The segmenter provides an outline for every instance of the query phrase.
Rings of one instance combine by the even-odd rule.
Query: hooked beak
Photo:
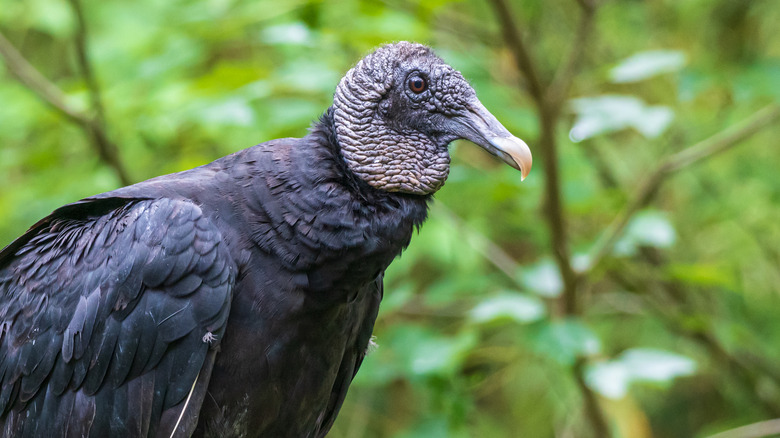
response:
[[[513,135],[475,98],[470,103],[466,112],[455,119],[458,125],[458,134],[463,138],[475,143],[521,172],[521,180],[525,179],[529,173],[532,166],[532,154],[526,143]]]

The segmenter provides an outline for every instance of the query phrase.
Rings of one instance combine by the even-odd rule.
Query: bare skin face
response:
[[[405,42],[382,47],[362,60],[346,74],[337,88],[334,99],[334,117],[338,140],[345,160],[352,171],[373,187],[386,191],[425,195],[437,191],[445,182],[449,172],[450,158],[447,147],[451,141],[461,138],[472,141],[521,171],[523,179],[528,173],[532,163],[530,151],[523,141],[510,134],[481,104],[472,88],[460,73],[445,63],[426,46]]]

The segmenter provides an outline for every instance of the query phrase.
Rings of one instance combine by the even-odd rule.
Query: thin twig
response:
[[[593,431],[594,436],[598,438],[611,436],[609,427],[599,406],[596,394],[588,387],[585,378],[585,368],[588,361],[584,358],[578,358],[573,367],[572,373],[583,398],[583,403],[586,415]]]
[[[59,88],[49,81],[34,67],[30,64],[2,33],[0,33],[0,56],[2,56],[9,71],[12,75],[53,109],[72,121],[78,124],[83,125],[90,124],[90,119],[85,114],[66,103],[66,96]]]
[[[502,35],[507,46],[512,53],[517,65],[518,70],[522,73],[527,82],[527,89],[537,105],[541,106],[544,102],[544,87],[539,79],[537,70],[532,61],[528,51],[521,37],[513,18],[512,13],[505,0],[491,0],[491,1],[501,25]]]
[[[545,182],[545,203],[544,210],[550,230],[552,252],[564,283],[562,303],[564,314],[575,315],[579,313],[577,286],[578,277],[571,266],[560,181],[556,133],[556,127],[560,111],[580,64],[585,45],[593,28],[592,24],[595,8],[592,2],[583,0],[581,4],[583,12],[579,28],[572,41],[572,48],[567,60],[563,62],[554,81],[549,87],[539,82],[537,70],[522,39],[512,16],[511,10],[505,0],[491,0],[501,26],[503,39],[513,54],[518,69],[525,78],[528,85],[528,90],[539,110],[540,135],[537,148],[542,156]]]
[[[487,260],[514,282],[518,282],[518,275],[520,268],[520,264],[516,261],[497,244],[481,233],[471,227],[460,217],[447,207],[440,203],[433,203],[432,208],[433,212],[446,219],[470,240],[474,249],[481,253]]]
[[[120,158],[117,146],[108,138],[104,107],[102,101],[100,89],[87,55],[87,37],[88,33],[83,11],[80,0],[69,0],[77,19],[77,27],[75,39],[78,63],[88,89],[94,114],[90,124],[86,127],[95,149],[102,160],[112,167],[123,185],[129,185],[131,180]]]
[[[11,74],[46,104],[72,122],[80,126],[87,134],[100,159],[111,168],[123,185],[131,184],[131,180],[120,158],[116,147],[108,138],[104,122],[68,104],[66,94],[44,76],[31,64],[23,56],[0,31],[0,55],[4,59],[6,66]],[[91,96],[94,104],[95,97]],[[91,95],[93,92],[90,88]]]
[[[543,159],[546,192],[544,210],[547,217],[547,223],[550,230],[550,236],[553,255],[562,277],[564,287],[563,292],[563,312],[567,315],[577,315],[580,311],[577,298],[577,277],[571,265],[571,260],[566,229],[566,222],[562,196],[561,182],[558,159],[557,144],[555,137],[555,131],[554,121],[546,116],[542,116],[539,146]]]
[[[604,258],[611,250],[622,234],[630,220],[639,210],[648,204],[667,177],[682,169],[733,147],[754,134],[780,120],[780,106],[772,104],[758,111],[747,119],[686,149],[672,155],[663,160],[648,176],[635,192],[626,206],[607,228],[592,249],[589,268],[580,275],[584,276],[595,270]]]
[[[105,114],[104,108],[102,102],[100,89],[88,59],[87,50],[87,30],[83,10],[79,0],[69,0],[76,16],[78,25],[75,36],[76,48],[78,64],[90,94],[91,102],[93,108],[95,112],[95,117],[100,124],[104,124]]]
[[[585,0],[579,0],[582,5],[583,10],[577,30],[573,39],[570,51],[565,61],[561,63],[560,67],[556,73],[547,93],[548,98],[554,107],[560,109],[567,98],[575,76],[581,64],[585,53],[585,49],[593,32],[592,31],[595,13],[595,7]]]

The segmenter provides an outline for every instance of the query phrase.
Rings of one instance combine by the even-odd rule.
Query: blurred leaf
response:
[[[666,216],[661,212],[649,210],[645,210],[635,215],[629,223],[623,235],[615,245],[614,250],[615,255],[628,256],[635,254],[637,247],[645,246],[659,248],[668,248],[675,244],[676,238],[676,232]]]
[[[381,385],[397,378],[413,379],[435,377],[450,378],[457,372],[469,352],[477,342],[476,333],[472,330],[464,330],[454,336],[446,336],[427,327],[415,325],[394,326],[377,337],[378,348],[366,358],[355,380],[355,384],[368,386]]]
[[[307,26],[300,22],[291,23],[281,24],[265,28],[262,32],[262,38],[265,43],[273,45],[300,45],[313,46],[311,32]]]
[[[314,59],[307,59],[302,61],[291,62],[283,68],[273,74],[274,87],[282,91],[293,92],[317,92],[332,93],[341,78],[341,73],[335,71],[324,62]]]
[[[613,83],[621,83],[636,82],[661,74],[677,71],[684,67],[686,63],[686,54],[680,51],[670,50],[656,50],[652,51],[641,52],[623,60],[610,71],[610,77]]]
[[[445,377],[452,376],[460,366],[464,358],[476,343],[477,337],[473,331],[464,331],[454,337],[446,337],[434,335],[416,338],[412,344],[406,344],[406,348],[410,348],[411,354],[411,361],[408,365],[412,374],[419,376],[431,376],[435,375]]]
[[[659,382],[665,382],[677,377],[693,374],[696,369],[696,364],[692,359],[673,353],[651,349],[634,348],[623,353],[621,359],[628,367],[635,378],[646,381]]]
[[[586,373],[586,383],[593,389],[608,398],[619,399],[625,396],[631,383],[638,382],[668,383],[676,377],[691,375],[696,371],[696,363],[691,359],[677,354],[659,350],[637,348],[624,351],[618,358],[613,360],[590,364]]]
[[[620,361],[605,361],[591,364],[588,365],[585,379],[588,386],[597,392],[606,397],[613,399],[618,399],[622,398],[627,394],[629,385],[632,378],[630,371],[626,365]]]
[[[734,274],[728,269],[721,265],[713,264],[692,264],[688,265],[676,264],[669,267],[669,272],[672,277],[687,284],[702,286],[718,286],[730,288],[735,288],[737,284]]]
[[[314,119],[320,115],[323,109],[310,99],[298,98],[278,98],[264,101],[262,111],[266,117],[259,118],[265,126],[273,127],[275,130],[283,132],[284,129],[292,129],[298,132],[306,132],[302,127],[308,126]]]
[[[541,299],[532,296],[508,292],[503,293],[484,300],[471,310],[470,317],[474,322],[483,323],[506,319],[521,323],[525,323],[538,320],[545,316],[546,309]]]
[[[577,319],[565,319],[567,320],[554,321],[544,325],[535,337],[534,346],[536,351],[560,364],[568,366],[573,365],[577,358],[591,356],[598,353],[601,349],[601,342],[593,331]]]
[[[753,63],[745,68],[745,70],[731,81],[734,91],[735,98],[741,101],[747,101],[751,99],[768,97],[780,102],[780,85],[778,85],[778,77],[780,77],[780,59],[775,57],[764,61]]]
[[[672,246],[676,240],[676,235],[673,227],[666,216],[661,212],[646,210],[635,215],[630,222],[627,228],[627,234],[631,236],[633,240],[642,245],[654,247],[665,248]]]
[[[522,269],[521,280],[524,286],[533,292],[541,296],[549,298],[559,297],[563,290],[563,281],[557,266],[552,259],[544,259],[535,264]]]
[[[255,116],[254,111],[243,98],[233,97],[222,101],[216,102],[210,105],[202,106],[198,112],[202,121],[209,124],[214,124],[226,126],[247,126],[255,123]]]
[[[569,133],[570,139],[574,142],[579,142],[603,134],[618,131],[629,128],[634,128],[647,138],[655,138],[663,133],[674,118],[674,112],[667,106],[647,106],[641,99],[632,96],[610,95],[603,95],[594,97],[578,98],[571,101],[573,111],[578,115]]]
[[[414,296],[414,284],[411,282],[405,282],[393,287],[390,291],[386,282],[385,287],[385,292],[381,304],[380,312],[385,313],[391,313],[400,309],[410,301]]]
[[[27,10],[29,14],[29,20],[31,27],[58,37],[66,37],[72,34],[75,27],[75,17],[66,0],[28,0]]]
[[[587,253],[578,253],[573,255],[571,259],[571,263],[572,269],[576,272],[583,272],[588,270],[591,266],[591,255]]]
[[[441,418],[435,419],[425,420],[417,424],[415,424],[408,430],[402,433],[398,434],[397,438],[450,438],[451,436],[446,419]]]

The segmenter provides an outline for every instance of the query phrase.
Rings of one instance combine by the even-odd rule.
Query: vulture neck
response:
[[[344,294],[354,293],[355,287],[374,281],[400,252],[408,246],[414,229],[419,227],[427,216],[427,204],[431,199],[430,195],[415,195],[379,190],[369,185],[350,170],[341,155],[333,124],[332,110],[328,110],[305,138],[276,140],[257,146],[241,160],[248,167],[238,184],[243,187],[242,215],[248,219],[249,234],[255,246],[279,260],[299,288],[329,299],[342,299]]]
[[[309,136],[322,145],[329,151],[329,157],[338,168],[337,172],[344,177],[343,183],[359,198],[367,202],[378,203],[388,202],[393,203],[416,203],[425,205],[432,200],[433,193],[417,194],[404,193],[393,190],[383,190],[368,183],[351,168],[343,154],[342,148],[339,142],[334,116],[335,109],[331,106],[313,126]],[[426,217],[423,217],[416,226],[420,226]]]

